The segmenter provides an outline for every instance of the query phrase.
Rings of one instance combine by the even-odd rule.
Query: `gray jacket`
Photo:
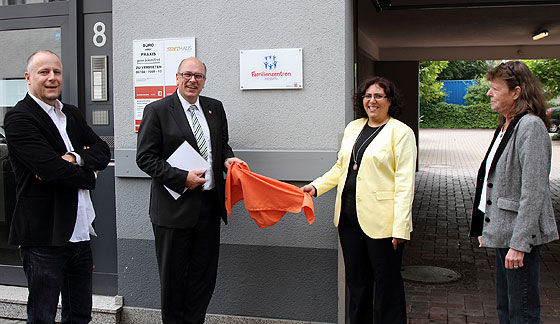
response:
[[[486,213],[482,213],[478,208],[486,167],[488,153],[483,161],[478,173],[475,199],[471,221],[471,236],[482,236],[482,246],[494,248],[510,248],[527,253],[531,251],[532,247],[558,239],[558,233],[550,195],[549,176],[551,164],[551,147],[550,138],[544,124],[540,118],[531,114],[526,114],[515,119],[508,128],[499,146],[494,158],[488,175]],[[491,147],[499,132],[499,128],[495,133]]]

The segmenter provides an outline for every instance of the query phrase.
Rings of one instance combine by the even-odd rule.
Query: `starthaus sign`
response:
[[[240,90],[269,89],[303,89],[302,48],[294,48],[292,49],[277,49],[243,50],[240,51]]]
[[[177,68],[179,64],[183,59],[195,56],[195,37],[185,37],[183,38],[149,39],[133,40],[133,76],[135,117],[134,130],[137,132],[142,119],[144,107],[150,103],[169,95],[175,92],[177,88],[176,79]]]

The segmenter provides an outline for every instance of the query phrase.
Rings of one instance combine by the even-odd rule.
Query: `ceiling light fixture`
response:
[[[372,2],[376,10],[376,12],[380,12],[383,10],[389,9],[391,6],[391,0],[372,0]]]
[[[542,30],[542,31],[535,33],[532,37],[533,40],[539,40],[545,37],[549,36],[549,34],[548,30]]]

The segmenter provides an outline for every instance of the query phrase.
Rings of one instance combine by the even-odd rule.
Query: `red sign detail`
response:
[[[135,99],[155,99],[162,98],[164,97],[163,86],[144,86],[142,87],[135,87]]]
[[[172,94],[177,90],[177,86],[175,85],[173,86],[165,86],[165,96],[168,96]]]

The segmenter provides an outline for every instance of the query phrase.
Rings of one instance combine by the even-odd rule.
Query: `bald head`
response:
[[[39,55],[45,55],[43,54],[51,55],[55,56],[58,60],[60,63],[60,59],[59,56],[55,53],[49,50],[39,50],[30,55],[27,60],[26,72],[31,72],[36,62],[36,57]]]
[[[29,93],[38,99],[50,105],[54,105],[62,90],[62,66],[59,57],[51,51],[38,51],[29,57],[28,61],[27,70],[25,74],[26,81],[28,85]]]
[[[206,65],[201,61],[195,57],[188,57],[190,58],[183,59],[178,66],[177,73],[182,72],[181,69],[182,66],[184,62],[191,61],[195,62],[202,65],[204,68],[204,73],[206,76],[207,70]]]
[[[206,79],[206,65],[196,58],[192,57],[182,60],[180,64],[176,76],[178,92],[181,96],[191,104],[195,103],[200,93],[204,87]]]

